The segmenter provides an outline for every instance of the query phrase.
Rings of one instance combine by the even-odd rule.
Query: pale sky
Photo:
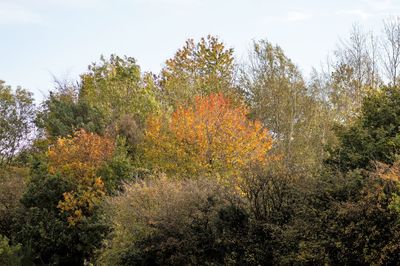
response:
[[[388,16],[400,15],[400,0],[275,0],[98,0],[0,0],[0,79],[13,86],[20,85],[34,92],[36,99],[42,99],[53,86],[53,75],[59,78],[77,79],[80,73],[84,72],[90,63],[98,60],[102,54],[108,57],[111,53],[130,56],[136,58],[143,71],[152,71],[156,73],[161,69],[165,60],[171,57],[177,49],[183,46],[186,39],[191,38],[197,39],[208,34],[217,35],[227,46],[235,49],[237,58],[242,60],[246,56],[253,40],[266,39],[281,46],[289,57],[297,64],[306,76],[313,66],[317,67],[336,47],[339,37],[346,38],[353,23],[357,22],[365,28],[379,30],[383,19]]]

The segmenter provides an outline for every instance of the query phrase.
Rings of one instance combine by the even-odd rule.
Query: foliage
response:
[[[21,265],[21,261],[20,252],[21,246],[19,245],[13,246],[9,244],[9,240],[8,238],[1,235],[0,236],[0,264],[2,265],[15,266]]]
[[[104,115],[106,123],[110,123],[114,119],[126,114],[132,115],[136,118],[143,122],[147,115],[152,113],[158,110],[158,103],[155,97],[155,87],[150,75],[141,76],[140,67],[136,64],[136,60],[130,57],[121,58],[115,55],[111,55],[109,61],[102,57],[100,64],[93,63],[89,67],[88,72],[81,75],[81,87],[79,93],[80,100],[88,104],[90,107],[98,110]]]
[[[88,105],[88,102],[77,99],[77,88],[68,84],[60,84],[61,87],[55,92],[51,92],[49,98],[44,101],[42,110],[38,114],[36,121],[36,125],[40,128],[44,129],[49,137],[53,138],[62,137],[66,137],[73,134],[77,130],[81,129],[99,134],[103,133],[105,127],[104,122],[104,118],[100,111],[97,109]]]
[[[397,43],[400,27],[397,20],[386,22],[382,45],[384,66],[393,87],[382,87],[376,38],[354,27],[349,40],[343,41],[336,51],[332,71],[313,72],[306,80],[297,65],[287,57],[281,48],[266,41],[254,42],[248,62],[242,66],[237,77],[233,52],[216,37],[208,36],[196,43],[191,39],[166,63],[160,74],[142,73],[134,58],[114,56],[92,63],[76,84],[57,82],[57,87],[42,104],[39,113],[35,110],[31,93],[20,88],[13,90],[0,81],[0,249],[0,265],[298,265],[397,265],[400,260],[400,90],[397,86],[400,50]],[[36,134],[33,121],[40,130],[32,143],[31,138]]]
[[[12,227],[18,215],[19,211],[21,207],[20,200],[24,191],[26,187],[26,183],[28,175],[29,169],[25,168],[10,167],[3,170],[0,174],[0,235],[10,238],[12,237]]]
[[[248,163],[253,161],[265,162],[267,158],[267,153],[271,146],[271,140],[267,130],[263,127],[259,121],[251,121],[246,118],[247,110],[243,107],[235,107],[231,105],[230,101],[221,94],[212,94],[206,97],[197,97],[193,107],[179,106],[165,126],[160,117],[156,117],[149,121],[146,130],[144,152],[144,160],[152,169],[157,168],[168,173],[191,177],[200,176],[209,173],[217,173],[223,177],[234,174]]]
[[[33,136],[32,132],[33,128],[33,122],[35,115],[35,111],[33,102],[32,93],[19,87],[14,91],[12,91],[10,86],[6,86],[4,82],[0,80],[0,165],[9,164],[14,157],[14,155],[28,145],[30,140]]]
[[[115,142],[115,149],[112,157],[108,160],[97,170],[98,176],[101,176],[105,186],[106,194],[115,194],[122,190],[124,182],[130,181],[135,177],[137,177],[137,170],[134,165],[133,160],[129,156],[128,148],[127,147],[125,138],[121,137],[118,137]]]
[[[97,208],[92,215],[83,217],[73,226],[68,222],[66,214],[62,213],[58,207],[59,203],[64,200],[63,193],[76,190],[77,185],[74,181],[59,174],[53,175],[49,174],[48,169],[48,163],[44,156],[35,156],[32,165],[32,176],[27,188],[22,198],[23,208],[13,229],[15,240],[23,245],[23,259],[25,264],[30,265],[46,265],[50,264],[63,265],[82,265],[84,260],[92,256],[95,249],[99,246],[101,241],[108,231],[107,225],[102,221]]]
[[[379,42],[372,32],[365,32],[359,25],[354,24],[351,30],[349,38],[341,41],[334,53],[335,60],[332,64],[332,71],[330,81],[329,99],[336,122],[341,123],[345,123],[354,119],[360,112],[363,100],[370,90],[374,90],[379,87],[382,83],[378,69],[378,57],[382,56],[377,49],[379,45],[385,45]]]
[[[282,158],[285,163],[292,169],[307,173],[318,167],[325,155],[323,146],[329,142],[330,135],[330,119],[327,106],[316,96],[320,94],[320,86],[307,87],[299,69],[285,54],[281,47],[276,46],[265,40],[253,43],[248,64],[242,67],[240,81],[241,89],[249,104],[252,117],[259,120],[269,129],[274,140],[274,145],[271,152]]]
[[[394,162],[397,154],[400,148],[400,135],[398,131],[400,124],[400,92],[399,88],[385,87],[379,91],[368,96],[364,101],[361,116],[351,125],[347,127],[343,127],[338,130],[339,145],[333,148],[328,162],[332,165],[342,170],[361,168],[371,168],[374,161],[377,161],[390,164]]]
[[[108,131],[109,134],[115,137],[124,138],[124,144],[127,150],[127,153],[133,157],[137,156],[139,151],[138,149],[140,144],[143,140],[144,130],[144,123],[141,123],[131,115],[123,115],[113,122],[109,128]]]
[[[92,214],[94,208],[105,194],[104,183],[101,177],[97,176],[97,171],[105,161],[111,158],[115,147],[113,140],[103,137],[82,130],[75,133],[73,137],[67,138],[59,138],[54,146],[50,147],[47,154],[49,159],[48,170],[50,174],[59,174],[74,184],[76,188],[73,191],[63,192],[63,200],[59,202],[58,207],[63,212],[68,214],[68,222],[72,225],[78,222],[83,216],[87,216]]]
[[[108,200],[107,216],[111,218],[114,230],[99,260],[99,265],[134,265],[138,264],[147,265],[169,265],[204,264],[220,264],[235,259],[240,259],[240,253],[245,243],[235,242],[245,230],[247,215],[241,208],[234,195],[230,196],[226,188],[211,180],[191,180],[172,181],[160,176],[150,180],[126,185],[124,194]]]
[[[106,212],[113,223],[113,232],[100,256],[99,265],[130,265],[134,264],[151,265],[201,264],[208,265],[252,265],[256,264],[267,265],[274,264],[279,265],[305,262],[297,257],[299,250],[297,241],[303,237],[305,225],[300,222],[305,218],[305,202],[300,180],[290,179],[281,167],[277,165],[266,173],[260,165],[249,168],[243,175],[247,183],[242,183],[242,188],[245,193],[244,197],[235,187],[222,185],[213,178],[205,178],[196,180],[168,179],[164,176],[157,176],[152,179],[127,185],[125,192],[117,197],[109,198]]]
[[[309,224],[311,234],[309,237],[326,253],[318,255],[326,258],[330,264],[341,265],[388,265],[397,264],[400,247],[398,243],[399,232],[398,215],[389,208],[393,192],[398,193],[398,189],[393,190],[393,186],[372,174],[362,174],[353,172],[339,178],[332,176],[328,179],[331,184],[327,183],[320,190],[314,192],[322,195],[314,195],[312,201],[320,206],[316,214]],[[304,242],[305,247],[313,241],[308,240]]]
[[[166,64],[161,73],[161,79],[160,83],[163,97],[168,103],[174,106],[190,102],[197,96],[206,96],[213,93],[223,93],[232,97],[235,95],[234,88],[234,64],[233,49],[227,47],[215,36],[208,35],[206,38],[201,38],[199,42],[195,43],[193,39],[187,40],[185,46],[177,51],[173,58],[166,61]]]
[[[383,179],[388,181],[399,190],[400,190],[400,160],[397,158],[395,162],[391,165],[380,163],[377,164],[377,168],[376,172],[377,176]],[[400,219],[400,194],[398,193],[392,193],[392,198],[390,203],[389,208],[398,214]]]
[[[331,92],[329,96],[330,100],[334,109],[336,122],[343,123],[352,119],[360,112],[361,104],[363,98],[366,94],[368,90],[367,88],[364,88],[354,76],[354,71],[355,71],[352,67],[345,64],[343,64],[336,67],[335,71],[331,73]]]
[[[268,221],[268,223],[279,224],[286,224],[292,219],[295,214],[297,206],[297,202],[302,203],[299,196],[300,192],[300,187],[298,186],[298,182],[305,182],[304,180],[300,180],[300,177],[295,175],[288,169],[284,165],[281,161],[272,161],[268,165],[254,164],[247,166],[242,173],[240,187],[243,194],[247,201],[250,211],[256,220]]]
[[[72,226],[66,221],[65,217],[60,216],[59,211],[38,207],[31,207],[24,212],[19,221],[19,229],[16,235],[16,239],[22,243],[24,248],[24,260],[27,264],[40,265],[82,265],[84,261],[90,259],[93,255],[95,250],[100,246],[102,239],[104,239],[109,230],[107,224],[102,221],[98,214],[82,219],[79,224]]]

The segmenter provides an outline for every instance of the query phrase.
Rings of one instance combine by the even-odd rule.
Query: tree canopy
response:
[[[61,81],[37,107],[30,91],[18,87],[14,89],[0,81],[0,265],[13,265],[397,265],[400,260],[400,114],[399,61],[399,20],[385,21],[382,36],[376,36],[354,26],[348,39],[341,41],[326,69],[314,70],[308,76],[291,60],[281,47],[266,40],[254,41],[247,58],[239,63],[236,52],[215,36],[207,36],[198,40],[190,39],[164,65],[159,73],[143,72],[134,57],[111,55],[93,63],[74,81]]]

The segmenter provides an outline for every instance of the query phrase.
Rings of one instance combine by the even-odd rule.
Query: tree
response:
[[[193,107],[179,106],[164,126],[160,117],[154,117],[148,123],[145,134],[144,157],[143,161],[152,169],[158,168],[168,173],[189,177],[200,176],[211,172],[218,173],[222,176],[233,174],[250,162],[265,162],[267,158],[267,153],[271,146],[271,139],[268,132],[259,121],[249,121],[246,116],[248,112],[245,107],[234,107],[229,100],[221,94],[213,94],[203,97],[197,96]]]
[[[300,234],[297,238],[299,250],[296,257],[301,264],[308,264],[314,262],[314,264],[343,265],[395,265],[399,258],[399,216],[389,208],[393,198],[392,193],[398,194],[398,190],[392,184],[377,176],[375,172],[359,171],[353,171],[343,174],[333,171],[328,171],[319,177],[311,188],[307,201],[308,202],[303,214],[298,217],[300,223],[296,226]]]
[[[294,63],[287,57],[279,46],[275,46],[267,41],[254,42],[249,65],[245,65],[242,70],[241,81],[241,88],[250,106],[252,117],[261,121],[270,131],[275,143],[271,151],[281,158],[292,169],[306,172],[320,163],[321,155],[323,154],[316,143],[322,144],[329,129],[324,123],[329,120],[326,115],[326,108],[315,95],[316,91],[308,90],[300,72]]]
[[[14,229],[15,242],[23,244],[24,260],[33,264],[81,265],[92,256],[95,250],[101,246],[101,242],[109,230],[108,225],[102,220],[100,204],[106,196],[113,191],[107,189],[112,189],[115,175],[121,168],[123,154],[117,154],[114,140],[105,136],[101,136],[81,130],[72,135],[62,138],[58,138],[56,142],[52,142],[44,155],[40,152],[32,153],[31,176],[27,188],[21,200],[23,207]],[[118,175],[122,178],[128,174],[125,173]]]
[[[97,172],[104,163],[112,157],[115,146],[114,141],[106,137],[102,137],[82,130],[75,133],[73,137],[67,138],[59,138],[54,146],[50,147],[47,154],[49,159],[48,170],[51,175],[60,174],[65,179],[73,183],[76,188],[72,191],[63,192],[63,200],[59,202],[58,207],[62,212],[67,214],[69,223],[73,225],[80,221],[83,216],[90,216],[93,212],[94,208],[98,205],[101,199],[105,194],[104,182],[101,177],[97,176]]]
[[[398,78],[399,73],[400,61],[400,21],[399,16],[395,18],[391,18],[384,21],[382,42],[383,52],[382,58],[384,70],[389,81],[391,86],[396,86]]]
[[[38,114],[35,122],[38,127],[45,130],[47,136],[53,139],[60,137],[66,137],[73,134],[77,130],[82,129],[99,134],[104,133],[106,125],[104,116],[96,107],[91,107],[86,101],[78,99],[79,87],[76,85],[67,83],[57,82],[58,86],[55,91],[51,92],[49,96],[42,105],[42,109]]]
[[[151,75],[142,75],[140,68],[137,64],[135,58],[127,57],[122,58],[115,55],[111,55],[109,61],[102,57],[100,64],[94,63],[89,66],[88,72],[81,75],[81,87],[79,93],[79,98],[91,107],[100,111],[106,117],[106,124],[115,119],[127,114],[132,115],[142,123],[148,114],[150,114],[158,109],[158,103],[155,97],[155,87]]]
[[[27,265],[81,265],[93,255],[94,251],[101,246],[101,242],[109,230],[108,225],[102,221],[99,210],[96,210],[93,215],[84,217],[77,223],[73,227],[68,221],[65,214],[61,213],[58,207],[59,202],[63,200],[63,193],[75,189],[74,185],[59,176],[50,175],[41,169],[44,165],[38,165],[33,170],[32,177],[27,189],[22,200],[24,208],[15,226],[15,232],[14,237],[16,242],[23,244],[24,256]]]
[[[35,109],[33,101],[32,94],[26,90],[19,87],[13,92],[10,86],[6,86],[4,82],[0,80],[0,166],[11,162],[17,152],[18,152],[28,145],[33,136],[32,132],[34,128],[33,126],[33,122],[35,115]]]
[[[161,78],[160,83],[162,91],[162,96],[170,105],[175,106],[187,102],[191,102],[195,96],[205,96],[214,93],[222,92],[226,95],[234,96],[234,66],[233,49],[227,47],[216,37],[208,35],[206,38],[201,38],[199,42],[195,43],[193,39],[187,40],[185,46],[177,51],[174,57],[166,61],[166,65],[161,72]]]
[[[383,87],[382,89],[366,97],[363,104],[361,115],[350,125],[346,127],[338,128],[337,132],[338,134],[339,144],[332,149],[328,163],[338,168],[343,171],[359,168],[370,169],[375,161],[391,164],[395,161],[396,157],[400,150],[400,135],[398,131],[400,124],[400,90],[396,87]]]
[[[0,234],[6,237],[11,238],[13,233],[12,228],[20,209],[22,208],[20,201],[24,192],[26,188],[26,183],[29,176],[29,168],[25,168],[9,167],[10,168],[2,169],[0,176]]]
[[[329,98],[333,113],[335,114],[335,121],[339,123],[345,123],[353,119],[360,111],[363,99],[370,90],[374,90],[379,87],[382,83],[379,73],[378,57],[379,53],[377,40],[373,33],[364,31],[358,24],[354,24],[347,40],[341,40],[341,41],[334,53],[335,59],[332,66],[333,70],[331,74],[331,80]]]
[[[372,32],[365,32],[359,24],[354,24],[351,30],[348,40],[342,40],[335,52],[338,67],[344,65],[352,69],[354,79],[356,82],[355,94],[362,93],[363,87],[376,88],[380,83],[380,79],[378,71],[378,44],[376,38]]]

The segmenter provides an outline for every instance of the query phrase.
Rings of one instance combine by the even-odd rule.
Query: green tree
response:
[[[12,161],[16,153],[20,151],[30,143],[30,141],[34,134],[32,134],[33,128],[33,122],[35,115],[35,109],[33,101],[32,94],[26,90],[19,87],[14,91],[2,81],[0,79],[0,165],[3,165]]]
[[[69,214],[61,212],[58,206],[60,202],[64,200],[64,193],[74,191],[77,186],[76,182],[64,176],[60,173],[54,174],[49,173],[49,167],[46,156],[40,154],[33,154],[31,170],[31,177],[24,194],[21,200],[23,207],[17,220],[13,228],[14,235],[13,240],[23,245],[23,259],[26,264],[43,265],[82,265],[84,260],[91,257],[95,249],[99,248],[102,240],[108,231],[108,226],[99,218],[99,208],[96,208],[93,215],[87,216],[83,219],[75,226],[71,226],[67,219]]]
[[[47,136],[53,139],[60,137],[65,137],[72,134],[77,130],[82,128],[90,132],[100,134],[104,132],[106,126],[104,122],[104,116],[99,110],[94,107],[91,107],[86,101],[78,99],[79,88],[77,85],[58,82],[58,86],[55,91],[51,92],[48,98],[42,103],[42,109],[38,114],[35,123],[39,128],[44,129]]]
[[[395,265],[399,259],[400,246],[398,241],[399,237],[399,215],[390,208],[394,192],[397,196],[400,190],[395,187],[391,181],[384,180],[373,173],[368,173],[364,171],[355,171],[345,174],[340,174],[332,172],[320,178],[309,197],[309,210],[302,220],[307,222],[303,224],[302,248],[299,252],[303,259],[307,258],[313,258],[325,263],[335,265]]]
[[[328,163],[344,171],[359,168],[369,168],[373,167],[375,161],[391,164],[395,161],[397,155],[400,151],[400,135],[399,131],[400,123],[400,90],[396,87],[383,87],[382,89],[366,97],[363,104],[361,114],[352,124],[346,127],[342,127],[338,129],[339,144],[332,149]]]
[[[148,74],[142,75],[140,68],[137,64],[135,59],[128,57],[121,58],[115,55],[111,55],[108,61],[102,56],[99,64],[95,63],[91,64],[87,72],[81,75],[81,87],[79,93],[79,100],[88,104],[89,106],[98,110],[104,115],[107,123],[122,116],[127,114],[133,116],[141,122],[144,121],[147,115],[158,110],[158,104],[155,94],[155,87],[152,77]]]

